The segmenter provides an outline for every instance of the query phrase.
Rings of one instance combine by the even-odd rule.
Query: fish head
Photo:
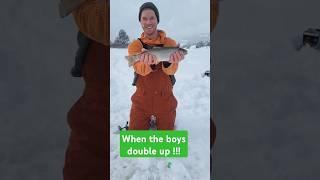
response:
[[[181,48],[177,49],[180,51],[185,55],[189,54],[187,53],[189,52],[185,49]]]

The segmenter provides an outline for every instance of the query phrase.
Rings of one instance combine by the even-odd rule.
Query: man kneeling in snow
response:
[[[129,130],[146,130],[150,128],[150,119],[156,119],[156,123],[157,129],[166,130],[173,130],[176,116],[177,101],[172,91],[175,80],[173,76],[177,70],[178,64],[184,57],[183,52],[177,51],[170,55],[169,62],[162,62],[158,63],[155,56],[146,51],[137,62],[133,65],[135,73],[135,76],[133,85],[136,85],[136,91],[131,98],[132,104],[130,115],[130,119]],[[143,30],[143,32],[138,40],[133,41],[128,47],[128,52],[129,56],[141,53],[145,49],[149,49],[156,46],[159,47],[176,47],[177,45],[174,40],[166,36],[165,32],[157,29],[157,25],[159,22],[159,13],[157,8],[152,2],[147,2],[140,7],[139,16],[139,20]]]

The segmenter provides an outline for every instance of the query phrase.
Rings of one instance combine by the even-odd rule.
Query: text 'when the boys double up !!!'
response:
[[[188,135],[187,131],[122,131],[120,134],[120,156],[123,157],[187,157],[188,153]]]

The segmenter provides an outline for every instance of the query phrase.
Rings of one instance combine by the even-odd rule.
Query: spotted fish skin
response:
[[[156,56],[158,62],[163,61],[169,61],[169,58],[171,54],[177,51],[181,51],[185,56],[188,52],[186,49],[175,47],[153,47],[155,48],[145,51],[146,52],[148,52],[148,53],[153,55]],[[128,60],[129,67],[133,65],[135,62],[139,60],[141,56],[144,52],[135,55],[127,56],[124,57]]]

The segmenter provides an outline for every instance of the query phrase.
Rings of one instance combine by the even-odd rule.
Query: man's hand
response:
[[[184,59],[184,56],[183,52],[182,52],[178,50],[178,51],[175,52],[170,55],[169,60],[170,63],[178,63]]]
[[[142,49],[142,53],[139,61],[143,62],[145,64],[150,65],[155,64],[157,63],[157,59],[156,56],[152,55],[153,54],[148,53],[146,49]]]

